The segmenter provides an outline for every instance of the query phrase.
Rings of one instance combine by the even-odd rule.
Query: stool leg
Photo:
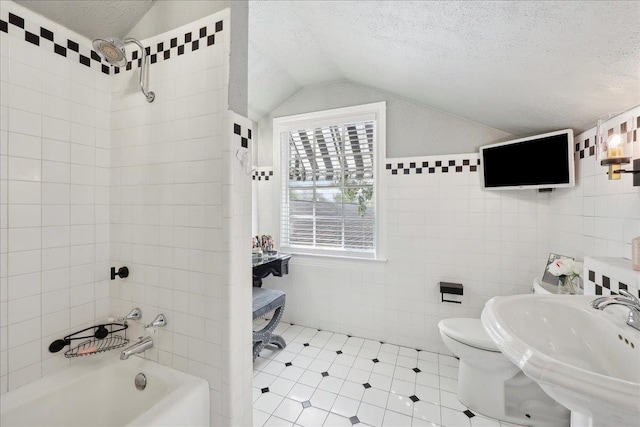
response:
[[[254,363],[256,359],[257,358],[264,347],[265,345],[262,341],[256,342],[254,340],[253,351],[253,359]]]
[[[255,360],[266,344],[273,344],[282,349],[286,347],[286,342],[281,336],[273,334],[273,332],[282,318],[284,308],[284,304],[275,310],[272,318],[264,328],[258,331],[253,331],[253,360]]]
[[[281,336],[277,335],[273,334],[270,341],[270,344],[273,344],[277,346],[281,349],[283,349],[286,347],[286,343],[284,339]]]

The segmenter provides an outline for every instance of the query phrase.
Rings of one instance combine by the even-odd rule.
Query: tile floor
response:
[[[253,397],[254,407],[254,426],[371,426],[418,426],[469,427],[486,426],[505,427],[513,425],[475,414],[459,402],[456,396],[458,361],[453,357],[315,329],[281,322],[276,331],[288,342],[284,350],[269,346],[264,349],[254,363]]]

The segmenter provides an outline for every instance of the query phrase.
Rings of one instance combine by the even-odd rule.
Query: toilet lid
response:
[[[452,318],[446,319],[439,322],[440,331],[449,337],[464,344],[474,347],[486,350],[499,352],[500,351],[484,329],[480,319],[470,318]]]

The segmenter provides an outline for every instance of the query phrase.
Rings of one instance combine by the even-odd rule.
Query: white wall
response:
[[[387,262],[341,260],[295,255],[290,263],[290,274],[281,278],[267,277],[263,285],[287,291],[287,305],[283,319],[296,324],[438,352],[449,353],[440,342],[437,326],[438,320],[449,317],[478,317],[486,301],[494,296],[529,292],[534,276],[541,275],[548,252],[549,210],[549,196],[532,190],[520,191],[484,191],[480,190],[478,173],[472,166],[477,165],[478,153],[469,154],[386,159],[394,170],[403,163],[396,176],[386,169],[381,181],[385,191]],[[276,190],[272,180],[257,180],[253,183],[258,187],[259,233],[268,234],[277,227],[277,208],[274,204]],[[439,281],[463,283],[465,292],[460,305],[440,302]],[[424,161],[434,168],[434,173],[423,167],[421,175],[416,172]],[[444,166],[456,162],[447,172],[434,164],[440,160]]]
[[[620,180],[608,180],[607,167],[601,166],[595,155],[590,155],[589,148],[585,149],[585,141],[594,146],[595,127],[575,137],[575,142],[584,153],[584,158],[576,161],[577,169],[577,182],[574,188],[557,190],[551,197],[551,245],[558,253],[582,259],[586,256],[631,258],[631,240],[640,234],[640,187],[632,187],[632,174],[624,174]],[[605,128],[619,131],[621,123],[626,123],[626,128],[636,139],[633,152],[636,158],[640,158],[640,131],[638,122],[640,118],[640,105],[604,123]],[[629,164],[625,167],[630,170],[633,166]]]
[[[228,108],[233,111],[244,116],[248,116],[248,8],[248,2],[240,2],[236,1],[231,3],[231,40],[229,84],[228,95]]]
[[[229,92],[228,99],[229,108],[239,114],[247,116],[247,88],[248,14],[248,2],[233,2],[226,0],[164,0],[156,2],[129,33],[127,37],[142,39],[156,35],[190,23],[205,16],[211,15],[229,7],[231,11],[230,24],[232,33],[231,40],[232,45],[230,63],[231,74],[228,88]]]
[[[138,305],[143,309],[143,320],[131,323],[130,337],[143,335],[141,324],[165,311],[170,324],[153,335],[154,347],[143,356],[207,379],[211,385],[211,425],[251,425],[251,384],[252,374],[250,332],[250,178],[236,159],[236,152],[251,129],[251,121],[227,110],[230,46],[229,9],[143,41],[150,48],[149,87],[157,96],[150,105],[138,88],[138,65],[115,70],[90,57],[91,42],[11,2],[3,2],[0,12],[0,119],[0,392],[12,390],[72,362],[61,353],[51,354],[46,350],[54,339],[106,320],[108,316],[122,316]],[[54,52],[54,43],[40,36],[37,47],[25,40],[25,30],[9,22],[8,34],[4,32],[9,10],[23,18],[31,40],[52,30],[57,52],[67,53],[65,58]],[[127,279],[108,280],[109,267],[127,265],[131,272]],[[80,55],[67,47],[67,38],[79,44]],[[238,123],[242,135],[233,133]],[[174,36],[178,46],[169,48]]]
[[[24,29],[8,22],[8,34],[0,30],[0,137],[0,393],[12,390],[70,363],[63,355],[64,351],[55,355],[48,352],[49,343],[71,332],[94,324],[108,314],[109,205],[110,81],[97,60],[89,59],[90,67],[79,63],[80,54],[90,58],[91,44],[89,40],[10,1],[2,1],[0,19],[6,23],[10,12],[24,20]],[[41,27],[53,32],[53,42],[41,36]],[[67,48],[69,39],[79,45],[79,53]],[[25,40],[25,31],[31,33],[38,46]],[[54,53],[54,41],[65,56]]]
[[[220,261],[223,273],[223,291],[224,303],[222,315],[225,320],[223,339],[223,360],[224,364],[223,379],[223,412],[225,424],[231,426],[243,425],[252,426],[253,406],[252,394],[253,376],[252,341],[248,339],[252,331],[252,320],[251,311],[252,303],[251,270],[251,220],[252,210],[251,177],[250,173],[251,161],[248,156],[244,164],[240,160],[244,152],[250,152],[252,132],[250,119],[227,110],[223,124],[223,140],[224,138],[222,179],[223,187],[223,233],[222,240],[225,250]],[[212,425],[220,425],[212,421]]]
[[[391,158],[396,157],[448,154],[474,152],[481,145],[508,139],[511,135],[500,130],[481,124],[372,88],[345,81],[303,88],[258,122],[258,146],[256,164],[260,166],[268,166],[273,164],[272,149],[272,118],[296,114],[364,104],[382,101],[387,102],[387,156]]]
[[[231,6],[232,1],[224,0],[164,0],[157,1],[129,32],[126,37],[136,38],[141,40],[172,30],[223,10]]]
[[[243,227],[243,220],[250,222],[250,202],[242,201],[243,187],[250,198],[249,179],[232,181],[229,161],[235,160],[235,151],[230,148],[234,125],[239,119],[227,111],[230,39],[229,9],[142,41],[158,59],[149,68],[149,89],[156,93],[155,101],[149,104],[138,88],[138,68],[134,65],[130,71],[122,70],[114,78],[112,105],[111,258],[114,266],[127,265],[131,272],[129,278],[110,282],[111,313],[124,313],[136,306],[142,307],[145,322],[164,311],[170,322],[154,336],[154,348],[145,352],[145,357],[207,379],[211,385],[211,425],[238,425],[251,423],[251,360],[249,311],[250,303],[249,252],[249,226]],[[178,39],[178,47],[170,48],[168,59],[157,47],[161,42],[165,51],[174,37]],[[243,253],[247,253],[244,267],[236,258]],[[236,203],[248,210],[244,217],[241,209],[235,210]],[[213,34],[216,42],[208,46],[208,40]],[[244,136],[248,133],[248,124],[243,122]],[[191,41],[185,44],[185,34],[191,34]],[[244,291],[237,284],[242,281],[247,284]],[[179,55],[181,44],[185,50]]]
[[[431,167],[439,159],[445,165],[452,159],[457,167],[464,158],[474,164],[477,154],[395,158],[386,160],[399,174],[393,175],[387,170],[383,178],[386,200],[387,262],[335,260],[296,255],[292,258],[289,276],[264,279],[265,286],[286,290],[288,303],[283,319],[292,323],[434,351],[449,352],[439,341],[437,321],[452,316],[478,317],[486,301],[493,296],[529,292],[533,278],[542,274],[548,253],[553,252],[583,259],[586,255],[629,258],[631,238],[640,235],[640,189],[632,186],[630,173],[618,181],[606,180],[606,171],[585,148],[586,140],[593,146],[593,129],[575,137],[577,183],[575,187],[543,194],[533,191],[481,191],[477,172],[464,165],[461,172],[442,173],[436,166],[434,174],[416,174],[416,168],[428,161]],[[273,234],[278,226],[278,211],[274,181],[256,177],[258,229],[259,234]],[[606,124],[607,128],[617,128],[625,121],[631,140],[636,137],[634,156],[640,157],[640,106]],[[461,305],[442,303],[436,287],[439,281],[463,282],[465,293]],[[257,170],[268,174],[272,167],[264,166]]]

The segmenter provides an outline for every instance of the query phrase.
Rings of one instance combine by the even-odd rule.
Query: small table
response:
[[[289,261],[292,256],[291,254],[277,253],[276,255],[270,256],[264,256],[262,260],[253,263],[253,287],[258,287],[259,289],[262,285],[262,279],[272,274],[277,277],[281,277],[284,275],[288,274],[289,268]]]

